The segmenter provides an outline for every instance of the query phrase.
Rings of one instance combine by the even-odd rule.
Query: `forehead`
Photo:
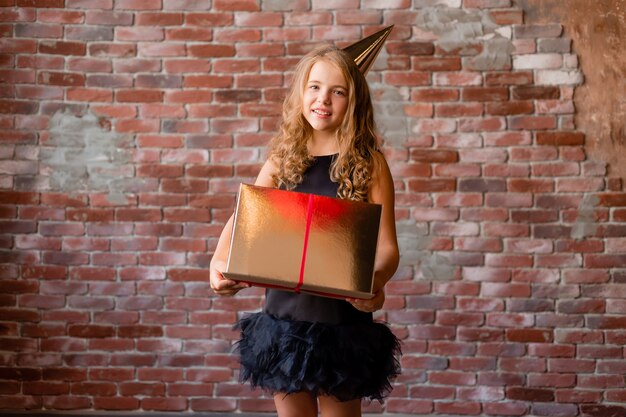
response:
[[[327,84],[338,85],[343,86],[347,88],[347,83],[343,74],[339,67],[332,63],[324,59],[321,59],[312,66],[309,74],[308,81],[315,81]]]

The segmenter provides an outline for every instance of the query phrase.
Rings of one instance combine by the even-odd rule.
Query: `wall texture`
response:
[[[572,39],[580,59],[580,66],[585,75],[585,83],[575,91],[574,101],[577,111],[575,119],[577,127],[587,134],[585,146],[590,158],[609,162],[609,174],[626,179],[626,166],[620,158],[626,151],[626,58],[622,52],[626,41],[626,0],[600,0],[592,2],[581,0],[568,0],[567,7],[562,7],[562,2],[551,0],[520,0],[525,12],[526,23],[540,23],[559,22],[567,28],[565,36]]]
[[[228,300],[214,297],[209,289],[207,267],[221,227],[232,211],[239,182],[252,180],[263,159],[263,147],[275,130],[290,70],[304,52],[322,40],[344,45],[391,23],[397,26],[369,77],[397,191],[397,219],[403,265],[388,286],[386,309],[379,314],[404,341],[403,373],[386,403],[365,405],[372,412],[449,415],[600,417],[626,415],[626,198],[612,152],[589,153],[589,131],[577,130],[575,122],[614,112],[601,97],[620,94],[610,84],[596,86],[594,107],[574,106],[575,90],[590,74],[581,70],[570,28],[558,19],[525,25],[523,8],[505,0],[234,0],[0,0],[0,397],[1,409],[212,411],[271,411],[272,399],[238,384],[232,325],[239,315],[262,306],[262,291],[254,288]],[[522,4],[535,18],[542,9],[530,0]]]

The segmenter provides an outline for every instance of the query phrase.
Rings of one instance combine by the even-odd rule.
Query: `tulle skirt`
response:
[[[317,395],[330,395],[342,401],[364,398],[381,401],[391,390],[391,380],[400,373],[399,357],[401,353],[400,342],[385,324],[376,322],[339,325],[277,319],[266,313],[254,313],[240,320],[236,326],[241,332],[241,339],[237,344],[241,364],[240,377],[242,382],[250,382],[253,387],[259,387],[270,393],[292,393],[304,391]]]

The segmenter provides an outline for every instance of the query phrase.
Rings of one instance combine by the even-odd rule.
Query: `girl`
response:
[[[391,389],[390,379],[399,373],[399,342],[385,324],[373,322],[372,313],[382,308],[385,299],[384,286],[397,269],[399,257],[394,218],[394,193],[392,177],[385,159],[378,149],[374,128],[373,108],[366,80],[347,53],[333,46],[322,46],[307,54],[297,65],[291,87],[283,106],[283,119],[279,134],[271,141],[267,162],[263,165],[255,184],[267,187],[276,187],[346,199],[378,203],[383,205],[374,276],[374,298],[367,300],[350,299],[342,300],[270,289],[266,289],[266,302],[263,312],[250,315],[240,320],[241,338],[238,344],[241,366],[241,379],[273,393],[279,417],[314,417],[320,411],[323,416],[361,416],[361,398],[382,399]],[[210,284],[215,293],[224,296],[233,295],[249,285],[226,279],[221,272],[225,270],[233,220],[231,216],[221,235],[210,266]]]

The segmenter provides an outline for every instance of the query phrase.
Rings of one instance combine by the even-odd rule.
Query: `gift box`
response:
[[[333,297],[372,298],[374,266],[382,206],[378,204],[351,201],[299,192],[242,184],[239,190],[227,266],[224,276],[233,280],[268,287]]]

